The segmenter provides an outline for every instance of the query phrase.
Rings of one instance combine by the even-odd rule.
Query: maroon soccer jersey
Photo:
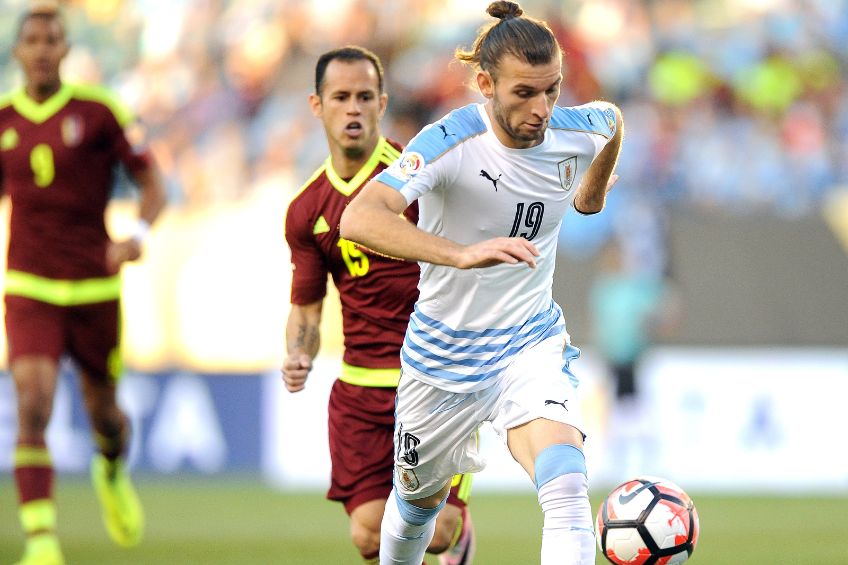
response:
[[[133,150],[124,133],[124,127],[130,123],[131,115],[102,88],[67,84],[41,105],[31,99],[21,89],[0,99],[0,188],[11,197],[12,207],[7,268],[51,279],[84,279],[108,276],[105,260],[108,237],[103,217],[111,192],[115,167],[122,162],[131,173],[148,166],[147,154]]]
[[[291,303],[302,305],[320,301],[326,295],[327,273],[331,275],[339,292],[342,308],[345,350],[343,360],[350,365],[368,368],[400,368],[399,353],[410,315],[418,295],[419,268],[417,263],[393,259],[374,253],[339,237],[339,222],[344,209],[367,181],[394,161],[399,155],[400,144],[381,138],[372,156],[354,178],[345,180],[336,175],[329,157],[289,204],[286,219],[286,238],[291,249],[292,271]],[[418,207],[414,203],[404,213],[410,222],[417,223]]]

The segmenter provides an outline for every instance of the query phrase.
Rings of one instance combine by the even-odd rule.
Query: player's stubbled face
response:
[[[60,85],[59,67],[62,60],[68,51],[62,25],[58,20],[41,17],[31,17],[23,25],[20,35],[14,49],[14,53],[24,73],[30,94],[49,94],[58,89]]]
[[[511,138],[511,146],[517,148],[525,148],[537,145],[544,139],[544,134],[549,122],[554,105],[559,96],[562,79],[560,56],[556,56],[550,63],[531,65],[509,54],[503,56],[499,61],[496,73],[492,111],[498,126]]]
[[[347,61],[333,60],[328,65],[325,71],[320,103],[320,115],[327,133],[329,143],[338,145],[349,159],[361,159],[373,150],[378,138],[378,123],[385,111],[387,98],[385,94],[380,94],[378,75],[372,63],[366,60]]]

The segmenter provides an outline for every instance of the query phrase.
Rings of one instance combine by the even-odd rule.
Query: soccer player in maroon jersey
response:
[[[377,563],[383,510],[392,486],[395,394],[400,372],[399,350],[417,295],[419,265],[376,254],[339,237],[340,214],[367,181],[399,157],[401,146],[383,137],[378,126],[387,104],[381,63],[375,54],[361,47],[350,46],[323,53],[316,65],[315,92],[308,97],[313,114],[322,121],[331,154],[294,197],[286,215],[286,238],[291,249],[292,275],[291,309],[286,328],[288,354],[281,369],[286,388],[293,393],[303,389],[320,345],[319,328],[328,272],[332,277],[341,298],[345,350],[340,378],[334,382],[329,402],[329,440],[333,474],[327,498],[342,502],[350,518],[351,539],[366,563]],[[471,563],[474,550],[473,531],[466,506],[472,477],[457,475],[448,502],[438,518],[436,533],[427,551],[439,554],[440,563],[454,565]],[[417,206],[412,206],[403,213],[408,221],[417,223]]]
[[[124,132],[132,116],[102,88],[67,84],[60,79],[59,65],[69,50],[62,18],[55,9],[34,8],[20,18],[13,54],[23,70],[25,86],[0,98],[0,186],[12,203],[5,293],[6,321],[11,371],[17,394],[18,432],[14,458],[14,474],[20,501],[20,519],[27,538],[22,564],[61,564],[64,560],[56,534],[56,510],[52,492],[53,470],[44,434],[51,415],[60,357],[67,353],[78,367],[83,396],[93,429],[97,450],[92,461],[92,478],[108,532],[117,544],[131,547],[141,539],[144,515],[123,461],[129,432],[127,419],[116,403],[116,385],[121,369],[119,345],[120,266],[141,256],[143,237],[165,204],[165,190],[147,152],[132,148]],[[112,243],[105,227],[104,214],[113,184],[113,167],[121,162],[141,188],[139,219],[132,238]]]

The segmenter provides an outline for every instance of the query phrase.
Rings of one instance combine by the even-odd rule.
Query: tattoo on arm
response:
[[[299,326],[298,327],[294,343],[294,348],[305,352],[311,356],[314,356],[317,352],[320,345],[320,335],[318,326],[304,324]]]

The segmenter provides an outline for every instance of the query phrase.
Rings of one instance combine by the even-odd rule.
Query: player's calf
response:
[[[440,554],[447,550],[458,537],[459,530],[462,526],[462,510],[457,505],[446,504],[437,517],[434,535],[426,551],[432,554]]]
[[[544,449],[535,460],[535,479],[539,502],[544,514],[541,560],[542,565],[556,564],[579,565],[592,565],[595,561],[595,543],[584,455],[581,450],[574,446],[566,444],[556,444]]]
[[[379,515],[375,522],[359,520],[355,514],[351,514],[351,519],[350,530],[351,540],[365,563],[377,563],[379,555],[380,533],[380,528]]]
[[[84,380],[84,397],[94,433],[94,439],[100,453],[110,460],[114,460],[125,452],[129,436],[129,423],[126,416],[117,405],[115,397],[115,391],[113,387],[93,384],[88,380]]]
[[[467,506],[462,506],[459,518],[455,522],[455,531],[453,537],[449,543],[448,549],[438,555],[438,559],[439,565],[471,565],[476,551],[476,542],[474,530],[469,510]]]
[[[365,563],[376,563],[379,555],[380,527],[385,505],[385,499],[378,498],[359,503],[350,509],[350,535],[353,543]]]
[[[94,423],[94,431],[93,438],[99,452],[106,458],[111,461],[116,459],[125,453],[128,442],[128,426],[121,418],[122,425],[117,425],[113,422],[104,425],[102,422]]]
[[[49,423],[52,412],[53,398],[52,391],[46,391],[37,386],[28,386],[35,383],[20,384],[17,391],[18,417],[18,443],[30,444],[43,443],[46,429]]]

